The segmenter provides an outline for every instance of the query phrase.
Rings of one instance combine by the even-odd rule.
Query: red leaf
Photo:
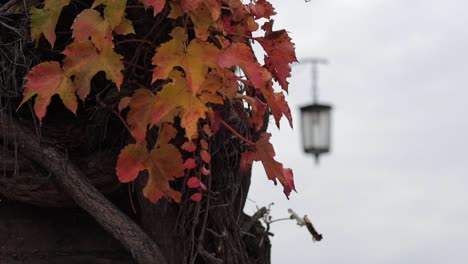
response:
[[[270,81],[272,77],[268,70],[262,67],[261,67],[259,63],[255,61],[252,51],[250,47],[243,43],[234,43],[221,53],[219,56],[218,64],[222,67],[229,68],[236,65],[240,66],[249,79],[255,87],[260,89],[266,86]]]
[[[289,198],[289,196],[292,190],[293,190],[296,192],[297,192],[295,188],[292,169],[288,168],[284,168],[283,171],[283,175],[285,180],[283,184],[284,191],[285,195]]]
[[[205,168],[205,167],[204,165],[201,169],[201,171],[202,175],[207,176],[209,176],[211,173],[211,171]]]
[[[276,14],[272,5],[268,1],[264,0],[258,0],[255,4],[251,3],[250,2],[249,7],[251,12],[255,17],[255,19],[265,18],[270,19],[270,17]]]
[[[188,152],[195,152],[195,151],[197,148],[196,144],[192,141],[187,141],[180,147],[184,150]]]
[[[258,97],[253,98],[245,95],[241,95],[242,98],[247,101],[252,108],[252,119],[254,126],[257,131],[261,129],[264,123],[264,118],[265,112],[267,108],[267,104],[263,103]]]
[[[210,163],[211,159],[211,155],[205,150],[203,149],[200,151],[200,155],[202,159],[205,163]]]
[[[200,140],[200,144],[202,148],[202,149],[207,150],[208,150],[208,148],[209,146],[207,141],[203,139]]]
[[[138,0],[143,3],[145,7],[153,7],[153,15],[155,16],[161,12],[164,8],[166,3],[166,0]]]
[[[261,161],[263,165],[268,178],[276,183],[277,178],[284,187],[284,192],[289,199],[290,190],[295,190],[293,179],[293,174],[291,169],[284,169],[283,164],[278,162],[274,159],[275,153],[273,147],[269,141],[271,134],[265,132],[260,135],[260,139],[255,143],[255,151],[245,152],[243,155],[241,164],[244,168],[251,165],[253,161]]]
[[[191,200],[196,202],[200,202],[202,197],[201,193],[196,193],[192,194],[190,198]]]
[[[183,165],[184,169],[193,169],[197,167],[197,165],[194,159],[192,158],[188,158],[184,163]]]
[[[288,34],[285,30],[276,31],[272,31],[273,19],[271,22],[267,22],[263,27],[266,31],[265,37],[254,38],[262,45],[268,56],[265,57],[265,62],[266,66],[284,90],[288,92],[288,83],[286,79],[291,76],[291,69],[290,64],[297,61],[294,44]]]
[[[190,177],[187,182],[187,186],[190,188],[196,188],[201,187],[203,191],[204,190],[207,190],[207,187],[196,177]]]

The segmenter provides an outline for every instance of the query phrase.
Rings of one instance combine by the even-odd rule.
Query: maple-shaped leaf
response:
[[[246,95],[240,95],[238,96],[246,101],[247,101],[252,108],[252,121],[256,131],[260,130],[263,127],[264,123],[264,118],[265,112],[268,106],[264,103],[257,97],[254,98]]]
[[[130,126],[131,132],[137,143],[143,142],[146,137],[147,127],[152,127],[162,120],[165,116],[177,107],[176,102],[171,101],[162,101],[160,97],[155,95],[148,89],[144,88],[140,88],[133,94],[129,105],[130,109],[128,113],[127,120]]]
[[[135,31],[131,21],[129,19],[125,18],[123,18],[120,24],[114,28],[114,32],[117,34],[122,35],[135,34]]]
[[[59,63],[54,61],[52,62],[44,62],[33,67],[25,77],[26,82],[23,93],[23,99],[19,107],[25,102],[35,95],[37,95],[34,104],[34,111],[40,122],[45,115],[47,107],[50,103],[53,95],[58,94],[66,108],[75,113],[77,109],[77,100],[74,91],[72,81],[64,73]]]
[[[31,6],[31,37],[33,41],[38,41],[41,35],[44,35],[47,40],[53,48],[56,38],[55,29],[62,9],[70,3],[70,0],[44,0],[44,8],[40,9]]]
[[[184,176],[183,159],[178,149],[173,145],[168,142],[175,137],[177,132],[170,124],[163,124],[160,130],[156,144],[150,152],[148,152],[145,141],[140,144],[131,144],[126,146],[119,155],[116,170],[116,174],[121,182],[129,182],[136,179],[140,171],[147,170],[148,174],[148,180],[146,185],[143,190],[144,196],[154,203],[164,196],[172,199],[177,202],[180,202],[181,196],[180,192],[176,191],[170,187],[169,182],[179,177]]]
[[[87,40],[86,41],[74,42],[67,46],[63,52],[66,56],[64,60],[63,70],[70,76],[74,76],[73,82],[78,95],[81,100],[84,100],[90,92],[90,81],[99,71],[104,71],[107,79],[113,81],[119,90],[123,80],[122,70],[125,69],[121,60],[122,56],[114,52],[113,49],[105,49],[101,51],[98,51],[91,41]]]
[[[279,121],[284,114],[288,120],[289,124],[292,129],[293,125],[293,122],[291,112],[288,104],[286,101],[284,94],[282,92],[278,92],[273,94],[273,99],[271,98],[266,99],[268,100],[269,99],[269,105],[272,113],[276,121],[277,126],[279,127]]]
[[[95,0],[95,1],[92,7],[93,9],[100,5],[104,5],[105,6],[104,11],[104,16],[106,20],[110,25],[112,29],[120,24],[121,22],[125,17],[125,12],[127,0]]]
[[[292,169],[284,168],[282,163],[279,162],[274,159],[275,153],[274,149],[272,145],[269,141],[271,134],[264,132],[260,136],[259,140],[255,143],[254,150],[252,151],[245,152],[242,157],[242,167],[249,166],[251,165],[253,161],[261,161],[263,165],[268,178],[276,183],[277,178],[283,186],[285,195],[289,198],[290,191],[295,189],[293,178]]]
[[[173,120],[176,115],[180,116],[181,120],[181,127],[185,129],[185,136],[190,140],[194,139],[198,137],[198,127],[199,119],[205,119],[208,112],[211,111],[200,98],[198,95],[193,95],[188,91],[186,83],[181,72],[177,70],[173,70],[169,76],[172,81],[164,85],[162,89],[155,95],[147,89],[138,89],[132,97],[130,104],[130,110],[128,114],[127,121],[130,126],[131,132],[137,142],[143,141],[146,136],[146,132],[149,126],[150,128],[156,125],[163,120]]]
[[[213,44],[195,39],[190,42],[187,48],[184,47],[188,37],[184,29],[180,27],[177,27],[171,32],[172,40],[163,44],[157,49],[155,54],[152,59],[152,63],[156,66],[153,73],[153,82],[157,80],[167,79],[170,73],[174,67],[179,66],[183,68],[186,76],[186,80],[188,88],[193,95],[197,94],[205,80],[208,73],[208,69],[217,67],[218,56],[219,50]]]
[[[249,3],[249,8],[251,12],[255,17],[255,19],[265,18],[270,19],[270,17],[276,14],[272,5],[268,1],[264,0],[259,0],[254,3]]]
[[[166,4],[166,0],[139,0],[140,2],[144,4],[145,7],[152,7],[153,9],[153,15],[155,16],[161,12],[164,8]]]
[[[291,69],[290,64],[297,61],[294,44],[288,34],[285,30],[276,31],[272,31],[273,20],[266,23],[263,27],[266,31],[265,37],[261,37],[255,38],[262,46],[266,52],[265,61],[266,66],[284,90],[288,92],[288,83],[286,79],[291,76]]]
[[[210,15],[212,20],[215,21],[220,17],[221,11],[221,2],[223,1],[215,0],[180,0],[180,5],[183,11],[186,12],[194,11],[194,13],[199,12],[201,7],[202,8],[206,8],[208,10],[208,14]]]
[[[270,81],[272,77],[268,70],[262,67],[261,67],[259,63],[255,61],[254,56],[250,47],[243,43],[234,43],[226,49],[220,53],[218,63],[220,67],[229,68],[236,65],[241,67],[241,68],[255,87],[260,89],[266,86]]]
[[[111,49],[114,47],[112,31],[111,25],[103,18],[101,16],[98,11],[91,9],[84,9],[76,18],[72,26],[71,27],[73,31],[72,36],[76,41],[85,41],[91,39],[95,46],[101,51],[105,49]]]

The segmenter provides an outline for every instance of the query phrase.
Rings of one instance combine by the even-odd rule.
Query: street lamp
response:
[[[327,64],[328,60],[321,58],[311,58],[300,61],[303,63],[308,63],[312,64],[312,90],[313,102],[312,104],[300,107],[301,114],[302,136],[302,141],[304,152],[310,154],[314,155],[317,163],[320,155],[330,151],[331,139],[331,111],[332,107],[330,105],[318,103],[317,85],[318,79],[318,70],[317,68],[318,64]]]

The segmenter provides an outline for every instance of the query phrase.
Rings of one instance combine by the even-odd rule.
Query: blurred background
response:
[[[332,148],[330,154],[321,156],[319,166],[314,165],[314,157],[303,153],[300,137],[300,121],[298,108],[311,103],[311,64],[294,64],[288,98],[294,120],[293,131],[284,119],[279,132],[270,121],[270,129],[278,160],[294,170],[297,193],[292,193],[289,201],[285,197],[280,186],[275,186],[267,179],[261,163],[254,167],[253,180],[246,212],[252,214],[260,207],[273,202],[271,215],[276,219],[290,216],[286,210],[291,207],[301,216],[307,214],[323,237],[322,241],[314,243],[306,228],[297,226],[292,220],[272,223],[272,263],[437,263],[468,263],[468,191],[468,120],[466,116],[468,108],[468,17],[466,13],[467,2],[462,0],[310,0],[269,0],[276,8],[275,29],[288,29],[295,44],[298,59],[313,57],[326,57],[330,63],[319,67],[319,101],[333,105]]]

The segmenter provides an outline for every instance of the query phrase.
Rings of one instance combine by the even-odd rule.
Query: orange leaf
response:
[[[73,87],[73,83],[69,77],[65,75],[59,63],[54,61],[55,62],[44,62],[33,67],[25,77],[26,82],[23,94],[23,99],[19,107],[25,102],[35,95],[39,95],[35,98],[34,109],[35,113],[39,120],[42,120],[46,113],[46,109],[50,102],[53,95],[58,94],[65,106],[74,113],[76,113],[77,107],[77,102]]]
[[[74,76],[73,82],[75,85],[77,93],[80,99],[84,100],[90,92],[90,81],[99,71],[104,71],[106,75],[106,78],[114,82],[119,90],[123,80],[122,70],[124,69],[123,63],[121,62],[122,56],[117,54],[111,49],[105,49],[99,52],[89,40],[86,41],[78,42],[74,42],[67,46],[63,52],[66,56],[63,67],[68,76]]]
[[[117,175],[120,181],[124,182],[133,181],[137,177],[139,172],[143,170],[148,170],[148,181],[143,191],[145,196],[154,203],[164,196],[171,198],[177,202],[180,202],[181,194],[170,187],[169,182],[176,178],[184,176],[184,172],[182,156],[176,147],[168,142],[176,136],[176,131],[170,124],[164,124],[161,128],[157,141],[153,149],[148,153],[146,149],[146,142],[139,144],[131,144],[125,147],[120,154],[117,163]]]
[[[98,11],[91,9],[86,9],[79,14],[76,18],[71,28],[73,29],[72,37],[77,41],[86,41],[90,38],[94,45],[101,51],[105,49],[112,49],[114,46],[113,40],[112,29],[110,23],[102,18]]]
[[[185,48],[184,44],[187,40],[187,35],[182,27],[177,27],[170,33],[173,39],[165,43],[158,48],[152,60],[153,65],[157,65],[153,73],[153,82],[162,79],[167,79],[170,73],[174,67],[179,66],[183,68],[186,75],[186,80],[188,88],[193,95],[197,94],[205,80],[209,68],[214,68],[217,66],[218,54],[219,50],[212,44],[207,42],[203,42],[195,39],[191,41],[187,48]]]
[[[130,109],[127,120],[129,122],[132,134],[139,143],[145,138],[148,124],[151,127],[157,124],[165,118],[171,120],[175,115],[179,115],[181,119],[181,127],[185,129],[185,135],[187,139],[191,140],[198,137],[198,125],[199,119],[206,119],[206,113],[211,110],[202,102],[198,96],[194,96],[188,91],[185,80],[180,71],[174,69],[169,76],[173,81],[167,84],[154,96],[148,89],[139,89],[132,98],[130,105]]]
[[[53,48],[56,39],[55,28],[61,12],[63,8],[69,4],[71,0],[44,0],[44,8],[40,9],[31,6],[31,37],[33,41],[38,41],[41,35],[44,35],[47,40]]]
[[[140,171],[146,170],[146,163],[148,159],[149,155],[146,145],[146,141],[139,144],[130,144],[126,146],[121,151],[119,155],[116,167],[116,173],[118,177],[119,181],[125,183],[130,182],[136,179]]]
[[[275,154],[274,149],[272,145],[269,141],[271,134],[265,132],[260,135],[259,140],[255,144],[255,151],[245,152],[242,158],[243,162],[241,164],[244,168],[246,164],[251,165],[253,161],[261,161],[263,165],[268,178],[276,183],[277,178],[283,186],[285,195],[289,197],[290,192],[295,189],[293,178],[292,170],[287,168],[283,168],[283,163],[277,162],[274,158]]]

